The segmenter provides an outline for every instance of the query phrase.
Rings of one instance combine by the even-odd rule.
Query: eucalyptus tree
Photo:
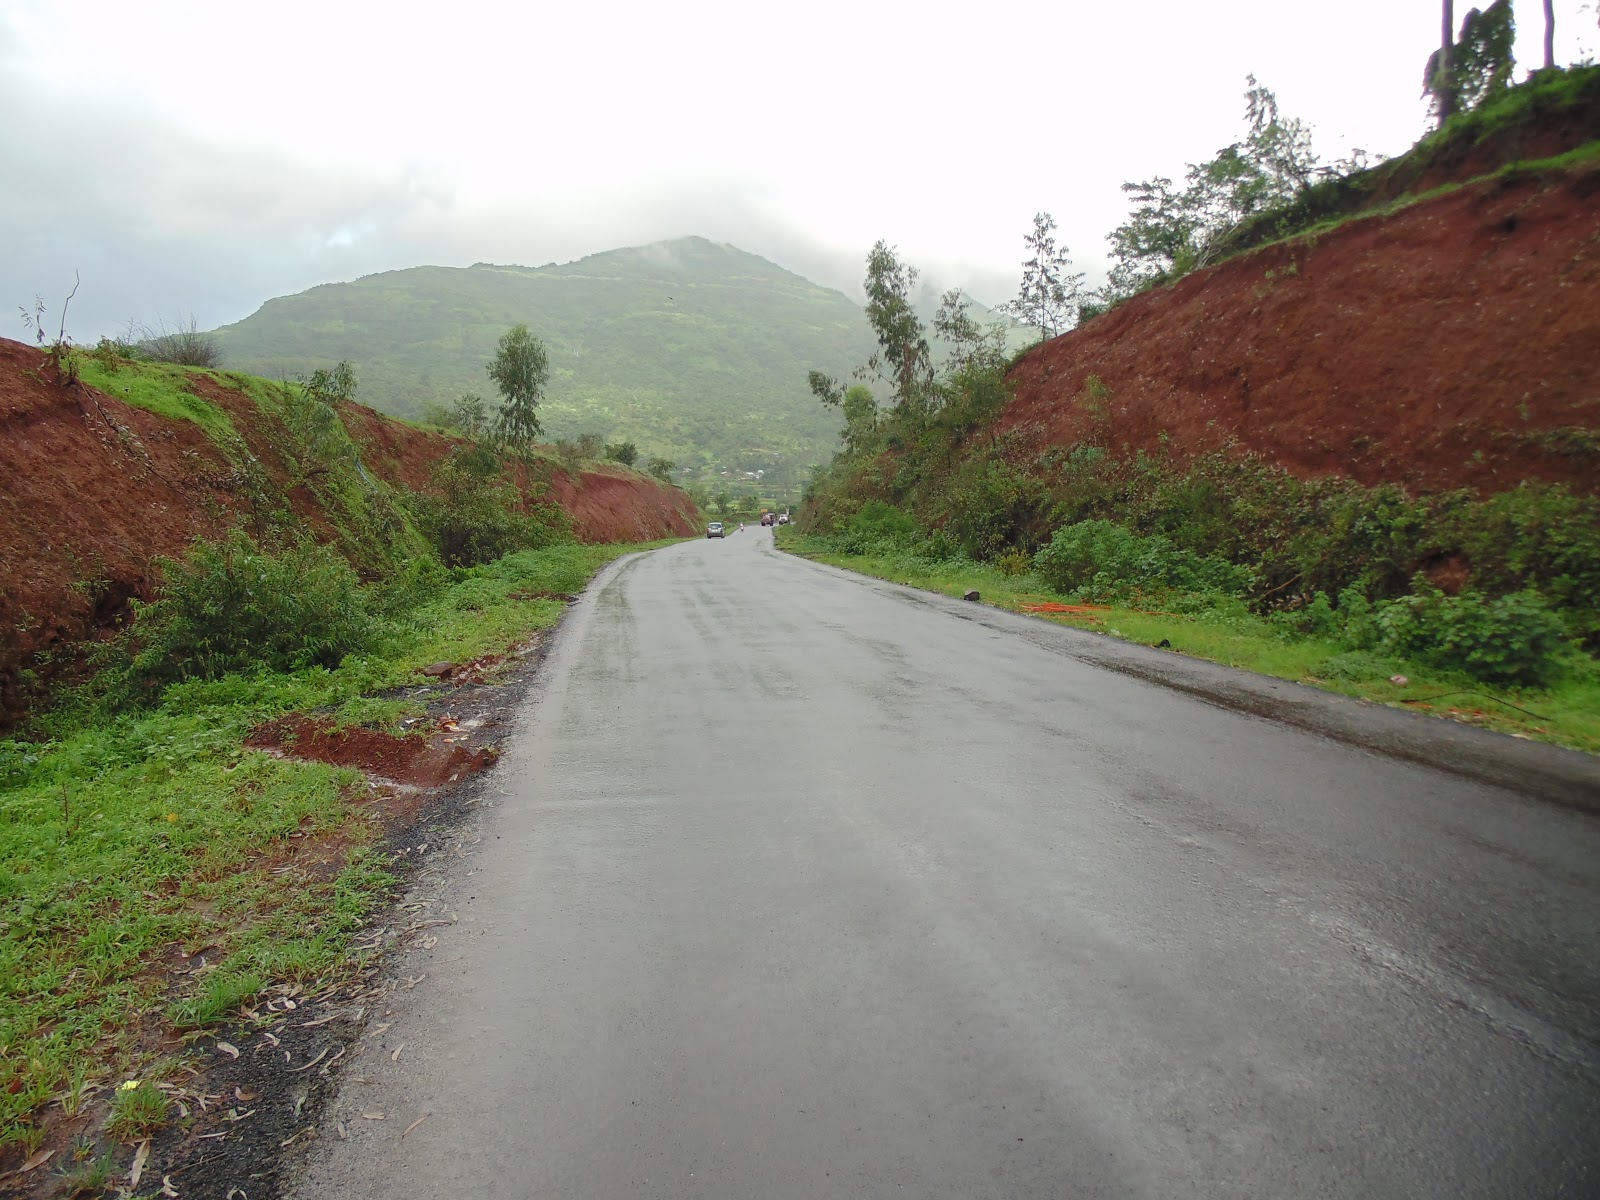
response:
[[[496,355],[487,367],[487,372],[498,386],[503,398],[503,404],[496,421],[496,437],[502,447],[519,457],[528,458],[535,440],[542,430],[536,410],[549,374],[548,356],[542,342],[530,333],[525,323],[514,326],[499,339]]]
[[[1055,222],[1051,214],[1041,211],[1035,215],[1033,231],[1025,236],[1024,245],[1030,256],[1022,263],[1023,273],[1017,298],[1003,307],[1024,323],[1039,329],[1041,341],[1065,331],[1074,323],[1082,295],[1083,274],[1071,272],[1072,261],[1066,246],[1057,246],[1054,238]]]

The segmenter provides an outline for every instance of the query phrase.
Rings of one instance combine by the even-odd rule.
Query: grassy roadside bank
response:
[[[1420,663],[1351,650],[1336,641],[1295,632],[1251,613],[1241,605],[1204,607],[1195,612],[1147,611],[1115,605],[1083,605],[1049,589],[1034,573],[1006,574],[996,567],[967,560],[934,560],[910,553],[841,554],[827,538],[802,534],[790,526],[778,529],[778,546],[801,557],[953,597],[976,589],[985,604],[1145,645],[1163,644],[1180,653],[1407,710],[1416,711],[1592,753],[1600,753],[1600,680],[1591,672],[1573,673],[1547,688],[1505,691]]]
[[[567,596],[579,592],[607,562],[648,545],[558,545],[511,554],[486,566],[436,572],[386,611],[381,636],[337,665],[176,682],[154,704],[107,716],[104,709],[70,699],[36,721],[29,737],[0,742],[0,1169],[13,1168],[39,1150],[49,1132],[46,1117],[79,1123],[78,1160],[99,1155],[98,1142],[140,1139],[175,1117],[156,1086],[182,1068],[186,1036],[236,1012],[270,984],[309,979],[336,966],[349,950],[349,938],[394,881],[379,847],[382,829],[354,800],[363,777],[354,770],[270,755],[245,745],[250,731],[264,720],[295,712],[325,712],[337,723],[393,730],[409,707],[395,690],[425,682],[419,669],[436,662],[468,662],[504,652],[559,621]],[[72,1152],[60,1154],[50,1169],[71,1169]]]

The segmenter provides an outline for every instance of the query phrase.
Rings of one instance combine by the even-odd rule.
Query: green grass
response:
[[[79,352],[75,357],[81,381],[129,404],[171,420],[193,423],[201,427],[209,439],[225,452],[243,443],[227,412],[188,389],[195,374],[213,374],[171,364],[122,361],[113,368],[94,355]]]
[[[388,724],[415,710],[405,702],[371,698],[371,693],[422,682],[421,666],[500,652],[561,618],[562,603],[510,598],[532,592],[578,593],[601,566],[636,547],[563,545],[515,554],[487,566],[453,573],[449,586],[396,618],[380,648],[327,669],[188,682],[168,689],[159,708],[103,719],[80,697],[37,719],[33,732],[43,741],[0,741],[0,1151],[28,1142],[41,1105],[82,1096],[84,1062],[120,1081],[139,1069],[136,1032],[141,1013],[181,1028],[199,1028],[231,1015],[271,981],[305,979],[329,969],[347,953],[350,937],[391,882],[372,829],[345,801],[358,773],[321,764],[286,761],[244,748],[243,739],[255,724],[290,711],[331,710],[344,722]],[[269,869],[291,839],[322,835],[345,847],[344,869],[321,884]],[[193,972],[174,988],[166,980],[170,966]]]
[[[1151,612],[1113,605],[1089,615],[1033,614],[1042,619],[1154,647],[1165,639],[1173,650],[1195,657],[1412,711],[1427,712],[1524,737],[1600,754],[1600,677],[1591,666],[1576,666],[1566,679],[1548,690],[1496,694],[1469,679],[1412,662],[1380,659],[1327,640],[1296,634],[1246,611],[1240,603],[1192,612]],[[850,555],[835,553],[824,539],[802,535],[789,526],[778,530],[779,546],[807,558],[952,597],[977,589],[985,604],[1022,613],[1026,605],[1068,601],[1030,574],[1010,576],[984,564],[936,562],[909,553]],[[1408,678],[1403,687],[1389,681],[1396,674]]]

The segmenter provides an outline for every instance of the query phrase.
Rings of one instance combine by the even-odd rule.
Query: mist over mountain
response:
[[[734,246],[689,237],[532,267],[481,263],[466,268],[421,266],[321,286],[269,301],[247,319],[217,330],[228,368],[289,380],[344,359],[356,365],[360,400],[383,411],[411,418],[469,392],[495,398],[485,367],[502,332],[523,322],[547,344],[551,377],[541,414],[551,440],[594,431],[610,441],[633,440],[646,454],[660,454],[701,475],[761,470],[772,487],[797,486],[812,464],[826,462],[836,447],[840,415],[821,406],[805,385],[808,369],[845,377],[871,354],[875,344],[859,303]]]

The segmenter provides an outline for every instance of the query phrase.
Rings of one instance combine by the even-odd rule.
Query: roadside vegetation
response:
[[[252,729],[292,713],[414,737],[423,666],[504,656],[555,622],[600,566],[637,546],[576,544],[566,514],[539,490],[535,448],[542,351],[526,329],[509,334],[495,363],[505,402],[483,430],[437,464],[429,486],[416,494],[375,481],[339,412],[356,388],[348,363],[285,386],[242,376],[219,377],[260,406],[250,418],[273,422],[283,463],[257,462],[224,407],[195,393],[191,370],[104,346],[87,352],[64,348],[61,383],[81,379],[169,418],[198,424],[234,467],[241,520],[153,567],[159,583],[147,601],[133,601],[133,620],[95,643],[69,648],[81,667],[0,744],[0,1160],[14,1167],[43,1146],[52,1120],[95,1113],[95,1125],[49,1167],[70,1188],[107,1173],[118,1142],[134,1143],[183,1118],[159,1088],[184,1068],[188,1040],[247,1009],[264,988],[317,979],[349,958],[352,936],[395,880],[361,772],[250,748]],[[318,500],[316,525],[290,504],[290,488],[304,488]]]
[[[1000,329],[972,321],[959,293],[947,294],[934,326],[950,353],[936,363],[932,335],[911,304],[918,272],[883,241],[866,256],[867,315],[879,347],[848,382],[812,370],[811,391],[843,417],[841,453],[814,475],[786,546],[822,560],[953,594],[975,589],[993,603],[1372,699],[1447,713],[1526,736],[1600,752],[1600,499],[1585,490],[1528,482],[1491,495],[1464,490],[1415,495],[1396,485],[1366,486],[1338,476],[1304,480],[1235,446],[1196,455],[1162,441],[1155,451],[1130,451],[1114,428],[1111,390],[1091,374],[1071,401],[1089,418],[1079,444],[1045,447],[1025,433],[996,431],[1014,363]],[[1318,167],[1305,128],[1281,116],[1271,92],[1250,81],[1247,138],[1191,169],[1184,189],[1162,179],[1129,186],[1135,213],[1111,237],[1118,264],[1109,291],[1086,297],[1047,212],[1036,217],[1013,315],[1048,337],[1096,310],[1231,254],[1256,235],[1284,237],[1338,208],[1311,198],[1351,175]],[[1562,170],[1593,157],[1579,116],[1600,105],[1600,68],[1548,69],[1513,89],[1496,41],[1475,57],[1448,120],[1417,149],[1425,165],[1438,163],[1556,106],[1583,144],[1540,169]],[[1592,456],[1595,431],[1575,428],[1542,435],[1561,455]],[[1382,168],[1390,182],[1426,178],[1426,171],[1404,158]]]

